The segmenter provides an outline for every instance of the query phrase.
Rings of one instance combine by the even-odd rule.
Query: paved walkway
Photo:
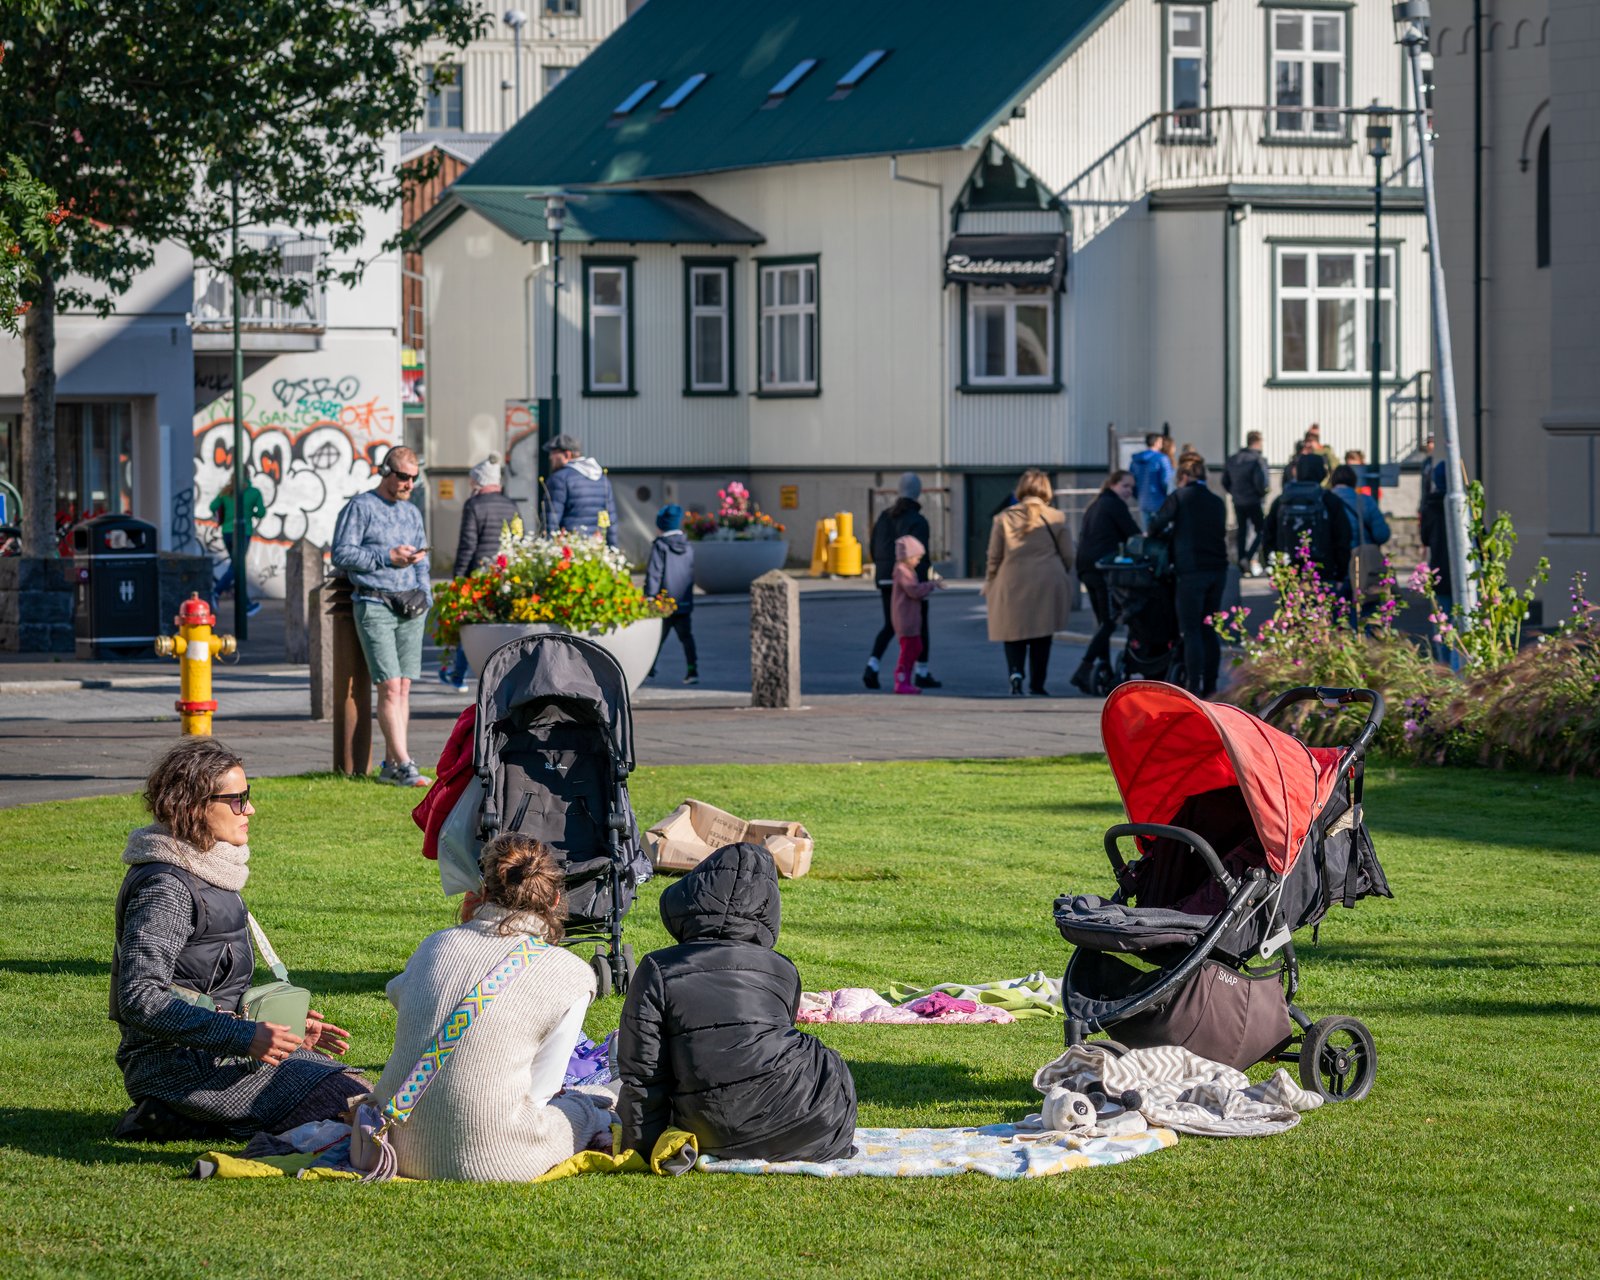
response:
[[[740,762],[765,763],[1053,755],[1098,749],[1098,701],[1076,697],[1014,699],[1008,695],[1000,649],[986,640],[983,604],[973,584],[958,584],[935,600],[931,629],[933,668],[946,687],[919,697],[903,697],[864,690],[860,675],[882,612],[873,589],[809,580],[801,587],[803,709],[789,713],[749,708],[748,603],[746,597],[700,598],[695,617],[702,684],[683,687],[683,657],[674,639],[663,655],[658,679],[643,686],[633,701],[639,763]],[[0,661],[0,806],[136,790],[150,761],[177,736],[175,661],[83,663],[7,654]],[[274,776],[327,768],[331,760],[331,725],[309,721],[308,669],[282,663],[282,605],[269,601],[251,624],[251,638],[239,664],[216,669],[217,735],[245,753],[253,775]],[[475,690],[459,693],[436,683],[437,652],[425,654],[426,679],[413,690],[412,753],[425,764],[436,759],[456,718]],[[1064,691],[1082,646],[1064,638],[1057,643],[1050,684]]]

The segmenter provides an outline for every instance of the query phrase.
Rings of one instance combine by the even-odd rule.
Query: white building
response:
[[[789,522],[797,557],[816,517],[841,509],[869,515],[869,492],[916,468],[933,490],[937,552],[972,565],[996,509],[1027,465],[1093,484],[1116,459],[1111,439],[1162,427],[1217,462],[1256,429],[1279,462],[1314,420],[1335,449],[1371,448],[1371,317],[1382,327],[1381,394],[1402,404],[1430,366],[1423,222],[1405,130],[1394,134],[1373,310],[1371,162],[1359,105],[1401,102],[1401,67],[1386,2],[1018,0],[993,24],[949,0],[906,8],[889,0],[751,5],[728,0],[652,0],[460,178],[422,225],[429,298],[431,463],[461,467],[521,436],[528,402],[550,397],[551,246],[539,195],[554,188],[590,188],[590,199],[570,206],[560,304],[561,423],[610,468],[638,543],[661,500],[703,505],[727,478],[746,478],[765,507]],[[1412,452],[1417,423],[1391,430],[1385,402],[1380,453],[1386,461]],[[440,510],[434,542],[449,542],[451,515]]]
[[[1483,31],[1474,30],[1472,0],[1435,0],[1432,32],[1443,260],[1448,280],[1463,450],[1470,472],[1483,478],[1489,507],[1511,511],[1520,536],[1514,570],[1525,575],[1540,555],[1551,560],[1551,580],[1544,593],[1550,620],[1565,611],[1572,573],[1586,570],[1592,588],[1600,578],[1600,325],[1600,122],[1593,87],[1600,74],[1600,10],[1589,0],[1483,0]],[[1481,186],[1474,200],[1474,62],[1481,80]],[[1475,229],[1480,236],[1476,273],[1473,250]],[[1481,350],[1480,376],[1474,379],[1475,353]]]

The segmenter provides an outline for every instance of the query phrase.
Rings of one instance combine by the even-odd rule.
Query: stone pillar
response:
[[[0,559],[0,651],[72,654],[76,648],[73,622],[75,582],[66,575],[72,571],[73,561],[65,559],[8,557]]]
[[[310,671],[310,716],[313,721],[327,722],[333,718],[333,621],[328,612],[329,604],[325,584],[317,583],[310,591],[307,604],[306,647]]]
[[[797,710],[801,704],[799,591],[797,581],[780,571],[773,570],[754,580],[750,588],[751,612],[751,706]]]
[[[363,777],[371,770],[373,684],[355,625],[352,586],[346,578],[330,579],[323,589],[323,611],[331,641],[332,657],[330,663],[334,772]]]
[[[285,607],[285,660],[290,663],[305,664],[311,660],[309,623],[311,617],[310,594],[322,581],[324,574],[324,549],[306,537],[293,542],[286,552],[285,576],[286,584]]]

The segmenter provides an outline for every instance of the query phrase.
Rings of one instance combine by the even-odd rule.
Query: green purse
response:
[[[257,946],[275,977],[276,981],[247,988],[241,1002],[241,1017],[252,1022],[270,1022],[299,1031],[304,1031],[310,1007],[310,991],[289,983],[287,970],[268,940],[263,930],[252,914],[247,913],[248,922]]]

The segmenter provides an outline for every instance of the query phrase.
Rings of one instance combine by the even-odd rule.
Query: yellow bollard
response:
[[[860,542],[853,534],[853,514],[849,512],[838,512],[834,517],[837,533],[828,550],[828,570],[832,575],[846,577],[860,577],[862,570],[862,550]]]
[[[158,636],[154,643],[155,652],[162,657],[178,657],[180,661],[180,698],[174,705],[181,715],[183,736],[209,736],[217,704],[212,696],[212,657],[235,654],[237,646],[234,636],[212,634],[216,620],[207,604],[195,592],[182,606],[173,624],[178,628],[177,636]]]
[[[817,521],[809,573],[811,577],[824,577],[828,572],[830,546],[837,533],[836,520],[830,516]]]

